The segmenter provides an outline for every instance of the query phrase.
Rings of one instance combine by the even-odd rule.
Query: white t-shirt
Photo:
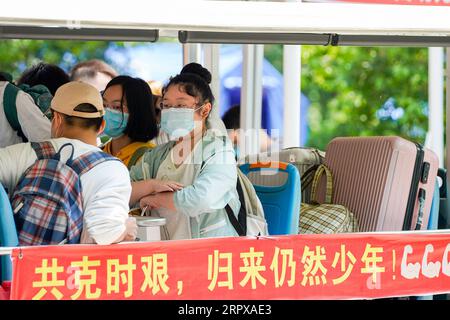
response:
[[[81,243],[88,243],[109,244],[119,238],[126,228],[125,224],[128,217],[131,186],[128,170],[121,161],[105,161],[83,174],[80,178],[83,196],[84,220]],[[37,157],[30,143],[21,143],[0,150],[0,182],[11,194],[23,173],[36,161]],[[77,140],[62,138],[50,140],[57,152],[64,143],[72,143],[74,147],[74,158],[91,151],[101,151],[96,147]],[[62,151],[61,160],[66,161],[70,155],[71,147],[65,147]]]
[[[198,151],[201,141],[198,141],[193,150],[186,158],[180,166],[176,167],[174,160],[174,150],[173,148],[161,164],[157,172],[156,179],[164,181],[177,181],[185,186],[189,186],[193,184],[195,177],[196,168],[193,161],[195,152]],[[190,219],[187,215],[174,211],[163,208],[161,208],[156,210],[159,216],[166,218],[166,227],[170,237],[170,239],[165,239],[164,233],[161,234],[162,239],[167,240],[190,239],[192,238],[190,227]]]
[[[30,142],[38,142],[50,139],[51,135],[51,122],[43,115],[38,106],[36,106],[32,97],[23,91],[19,91],[16,98],[16,104],[18,119],[24,134]],[[0,149],[14,144],[23,143],[22,138],[18,136],[16,131],[12,129],[5,115],[3,103],[3,96],[5,88],[8,82],[0,81]]]

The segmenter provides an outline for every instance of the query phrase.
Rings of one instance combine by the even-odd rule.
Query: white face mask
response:
[[[196,109],[188,108],[173,108],[163,109],[161,112],[161,130],[167,133],[171,140],[176,140],[180,138],[188,135],[195,127],[194,115],[195,111],[203,107],[203,106]]]
[[[161,130],[159,130],[159,132],[158,136],[154,139],[154,143],[156,143],[156,145],[161,145],[166,143],[170,141],[169,137],[167,133]]]

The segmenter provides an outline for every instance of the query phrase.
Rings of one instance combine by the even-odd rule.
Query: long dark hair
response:
[[[108,83],[104,91],[115,85],[119,85],[122,87],[123,93],[121,100],[122,114],[124,97],[126,99],[129,115],[128,123],[124,133],[134,141],[145,142],[153,139],[158,135],[158,131],[152,94],[150,87],[145,81],[139,78],[134,78],[122,75],[114,78]]]

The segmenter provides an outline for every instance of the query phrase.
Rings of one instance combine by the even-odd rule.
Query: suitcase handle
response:
[[[447,186],[446,175],[447,177],[447,170],[444,168],[439,168],[438,171],[438,175],[441,179],[442,180],[442,184],[440,188],[439,187],[440,198],[446,198],[448,197]]]

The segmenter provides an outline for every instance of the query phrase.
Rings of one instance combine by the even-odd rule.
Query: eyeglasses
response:
[[[116,111],[122,111],[123,107],[127,107],[126,106],[119,103],[115,104],[113,104],[109,105],[104,103],[103,105],[105,109],[108,109]]]
[[[160,109],[163,110],[175,108],[176,109],[186,108],[189,109],[193,109],[197,110],[203,106],[205,104],[198,104],[198,103],[191,106],[183,105],[168,105],[161,103],[160,104]],[[196,108],[197,107],[199,108]]]

